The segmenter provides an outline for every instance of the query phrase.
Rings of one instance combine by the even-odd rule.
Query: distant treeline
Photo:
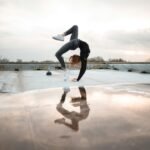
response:
[[[0,63],[34,63],[32,64],[37,63],[58,63],[50,60],[38,61],[33,60],[31,61],[25,61],[21,59],[17,59],[16,61],[10,61],[9,59],[0,57]]]
[[[125,60],[121,58],[111,58],[107,60],[104,60],[102,57],[98,56],[97,57],[89,58],[88,61],[90,63],[133,63],[135,62],[130,62]],[[0,63],[20,63],[18,64],[23,63],[34,63],[32,64],[37,63],[53,63],[51,64],[59,63],[54,61],[50,60],[38,61],[33,60],[31,61],[25,61],[21,59],[17,59],[16,61],[10,61],[10,60],[6,58],[0,57]],[[146,62],[150,62],[150,61],[144,61]],[[68,63],[67,61],[66,63]]]
[[[102,58],[103,57],[98,56],[97,57],[89,58],[88,61],[91,62],[126,62],[128,61],[121,59],[123,58],[118,58],[108,59],[107,61]]]

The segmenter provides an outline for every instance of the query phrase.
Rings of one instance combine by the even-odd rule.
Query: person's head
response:
[[[69,63],[70,61],[71,65],[75,65],[80,63],[81,59],[80,61],[80,56],[78,55],[74,55],[69,58]]]

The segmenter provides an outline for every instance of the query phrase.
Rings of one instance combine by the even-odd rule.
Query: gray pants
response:
[[[55,55],[59,61],[61,65],[61,66],[64,70],[66,67],[65,68],[65,63],[63,58],[62,55],[68,51],[70,50],[74,50],[79,47],[78,31],[78,26],[76,25],[73,26],[68,30],[64,33],[65,35],[66,36],[70,34],[71,34],[70,41],[64,45],[57,51]]]

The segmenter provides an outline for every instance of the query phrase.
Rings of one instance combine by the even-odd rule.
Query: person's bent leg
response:
[[[70,34],[71,34],[70,40],[77,39],[78,39],[78,27],[79,26],[75,25],[73,26],[68,30],[65,32],[64,31],[64,36],[66,36]]]
[[[64,70],[66,68],[64,60],[62,56],[62,55],[71,49],[72,49],[72,48],[74,45],[73,41],[71,41],[67,43],[58,50],[55,55],[59,61],[61,65],[61,66]]]
[[[64,69],[66,68],[64,60],[62,56],[63,53],[59,50],[58,53],[57,51],[55,55],[59,61],[61,65],[61,68]]]

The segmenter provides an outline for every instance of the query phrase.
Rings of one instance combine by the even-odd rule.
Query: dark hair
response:
[[[69,62],[73,65],[78,64],[81,60],[79,55],[73,55],[69,58]]]

